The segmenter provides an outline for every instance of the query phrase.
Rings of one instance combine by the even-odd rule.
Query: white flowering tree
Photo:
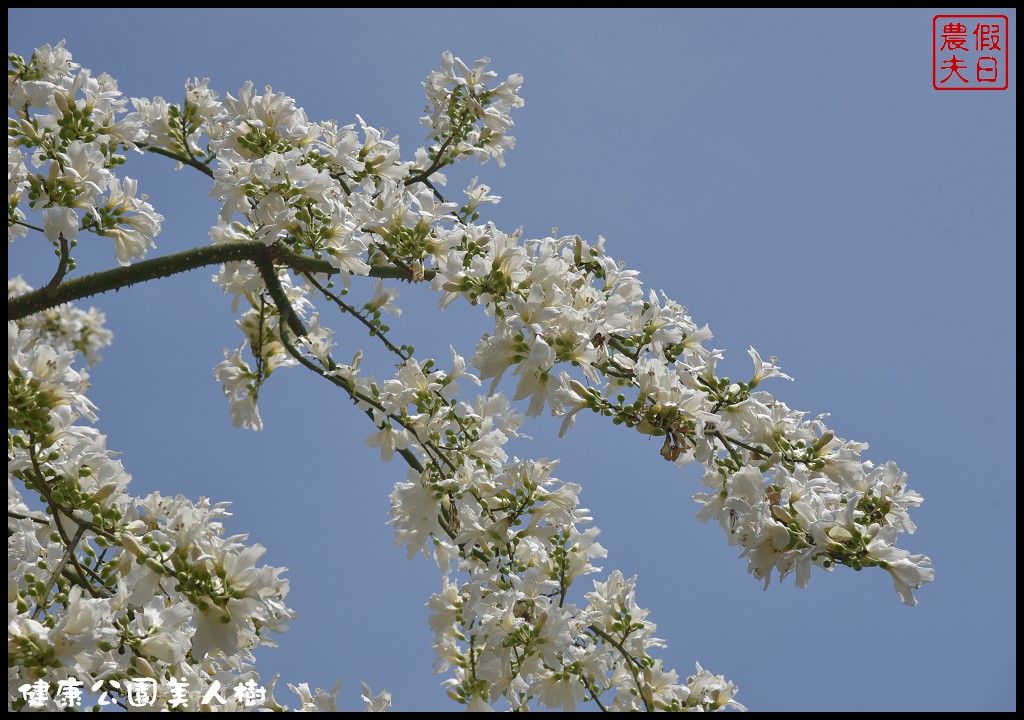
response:
[[[368,443],[408,466],[390,496],[397,543],[437,561],[441,588],[428,601],[438,663],[452,699],[470,709],[548,707],[571,709],[584,702],[602,710],[710,710],[737,707],[734,684],[699,667],[687,676],[663,665],[653,623],[635,598],[635,579],[594,565],[605,553],[575,483],[555,478],[553,462],[510,458],[503,448],[524,419],[550,409],[568,430],[581,410],[598,413],[617,425],[659,439],[666,462],[704,466],[698,519],[717,522],[759,581],[793,575],[801,588],[819,570],[876,568],[890,574],[902,602],[915,605],[913,590],[934,578],[927,558],[896,547],[898,534],[916,529],[907,512],[922,502],[895,463],[875,465],[861,457],[865,445],[845,439],[762,389],[763,380],[788,377],[750,348],[754,372],[742,382],[715,373],[721,351],[705,347],[712,335],[673,300],[643,288],[637,274],[607,254],[604,241],[571,236],[528,239],[503,231],[480,217],[499,198],[475,179],[461,194],[445,191],[444,168],[469,158],[499,164],[513,145],[511,111],[523,105],[518,74],[499,83],[483,59],[470,67],[448,54],[426,80],[428,145],[403,158],[397,143],[366,123],[311,122],[290,96],[248,85],[221,98],[204,79],[186,82],[184,102],[122,97],[113,78],[80,68],[63,45],[41,47],[29,59],[9,55],[9,241],[51,242],[56,258],[52,279],[34,290],[18,275],[8,280],[9,710],[79,707],[87,694],[102,704],[187,710],[282,709],[271,679],[258,676],[252,653],[291,620],[284,569],[259,564],[265,549],[224,533],[225,503],[131,492],[129,475],[96,427],[85,368],[112,339],[101,312],[72,304],[88,296],[209,266],[231,302],[241,334],[215,369],[237,427],[260,431],[259,393],[276,369],[295,366],[313,373],[368,417]],[[134,152],[164,155],[173,166],[207,175],[222,210],[213,221],[208,245],[147,260],[163,219],[122,168]],[[466,301],[494,320],[470,357],[421,358],[383,320],[399,313],[396,286],[429,282],[442,307]],[[358,323],[398,361],[397,373],[378,381],[361,366],[362,354],[337,358],[331,336],[338,322]],[[75,246],[82,232],[111,239],[117,268],[75,277]],[[302,710],[334,710],[338,692],[291,685]],[[391,696],[361,687],[369,710],[387,708]]]

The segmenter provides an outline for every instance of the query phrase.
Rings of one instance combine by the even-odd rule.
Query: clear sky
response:
[[[223,96],[250,80],[294,96],[312,119],[365,120],[399,134],[407,154],[423,143],[421,83],[446,48],[468,61],[488,55],[499,74],[523,73],[526,106],[515,115],[518,145],[503,171],[490,164],[450,173],[453,195],[476,173],[505,200],[490,216],[504,229],[608,237],[608,248],[716,332],[711,346],[727,349],[725,374],[749,377],[748,344],[771,356],[797,381],[768,387],[793,408],[831,415],[837,434],[871,443],[867,458],[898,461],[927,501],[913,516],[920,529],[902,545],[933,557],[937,580],[919,591],[917,608],[903,607],[882,570],[816,572],[807,590],[775,584],[764,593],[718,528],[694,521],[698,468],[679,469],[659,458],[657,442],[587,416],[560,442],[549,417],[524,428],[533,438],[512,448],[522,457],[562,457],[558,477],[581,483],[609,554],[603,567],[639,575],[638,597],[668,641],[665,660],[686,675],[697,661],[740,685],[739,700],[755,710],[1016,710],[1016,243],[1016,15],[1009,14],[1011,75],[1007,92],[940,92],[932,89],[932,10],[780,11],[38,10],[8,9],[9,50],[28,55],[37,45],[65,38],[78,63],[116,77],[126,95],[180,99],[185,79],[205,75]],[[344,676],[341,708],[357,708],[360,680],[393,691],[395,709],[453,709],[434,674],[425,601],[441,585],[435,566],[392,546],[387,493],[406,471],[398,462],[383,466],[362,440],[372,429],[341,395],[306,371],[279,371],[261,394],[264,433],[235,430],[211,368],[239,341],[228,301],[203,271],[95,298],[117,338],[91,374],[102,428],[132,476],[135,495],[154,490],[235,501],[231,529],[269,547],[267,563],[288,566],[297,620],[276,649],[260,652],[261,674],[327,688]],[[166,218],[157,253],[203,245],[217,212],[204,177],[151,155],[131,160],[126,169]],[[396,338],[445,357],[450,343],[468,356],[487,323],[481,313],[457,309],[440,314],[431,293],[403,286]],[[25,238],[9,249],[10,269],[38,287],[52,274],[53,253],[40,238]],[[109,243],[83,237],[80,273],[113,265]],[[338,317],[339,357],[367,343],[364,330]],[[381,378],[394,370],[387,360],[373,370]]]

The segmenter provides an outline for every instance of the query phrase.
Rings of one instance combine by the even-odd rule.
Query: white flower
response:
[[[894,543],[898,532],[897,528],[872,524],[866,534],[869,539],[866,549],[869,557],[881,562],[881,566],[890,573],[896,590],[904,605],[915,606],[917,601],[912,592],[923,584],[934,580],[934,570],[930,567],[931,561],[927,556],[920,554],[912,554],[905,550],[895,547]]]
[[[687,678],[687,682],[691,704],[695,709],[716,710],[728,706],[732,707],[738,710],[745,711],[745,707],[733,699],[738,689],[733,683],[727,681],[720,675],[713,675],[702,667],[699,663],[696,663],[696,674]]]
[[[74,179],[82,192],[76,199],[76,205],[80,207],[87,207],[93,204],[98,195],[104,191],[115,178],[113,174],[104,167],[104,159],[102,149],[95,143],[87,143],[76,139],[67,146],[64,153],[66,161],[62,168],[62,173],[67,177]]]
[[[793,378],[783,373],[775,364],[776,358],[770,358],[770,362],[764,362],[758,352],[752,346],[747,350],[754,364],[754,374],[749,384],[751,388],[756,387],[762,380],[775,377],[789,380],[793,380]]]
[[[425,557],[429,555],[430,547],[429,542],[431,534],[444,535],[438,523],[439,508],[438,502],[429,488],[425,486],[419,475],[411,469],[408,472],[408,482],[396,483],[394,491],[390,494],[391,506],[391,524],[396,527],[395,545],[408,545],[407,557],[411,557],[420,551]]]
[[[377,311],[389,313],[398,318],[401,314],[401,309],[393,303],[398,297],[398,287],[384,288],[383,279],[377,279],[374,284],[373,297],[366,305],[367,309],[371,311]]]
[[[42,209],[43,220],[43,226],[46,237],[55,244],[59,243],[61,238],[69,242],[75,240],[78,233],[80,221],[74,209],[68,207],[53,206]]]
[[[282,93],[275,93],[268,85],[262,95],[255,93],[253,82],[246,82],[241,88],[237,99],[230,94],[226,95],[223,106],[227,116],[223,122],[225,129],[222,136],[215,139],[214,147],[218,152],[227,145],[248,158],[261,156],[251,143],[242,143],[240,139],[250,139],[253,131],[268,138],[271,132],[282,140],[296,147],[301,147],[311,143],[316,134],[316,127],[310,124],[304,110],[297,108],[293,99]]]
[[[33,52],[32,63],[43,79],[54,80],[71,73],[81,66],[77,63],[72,62],[72,54],[65,48],[65,39],[53,46],[46,44],[38,48]]]
[[[540,703],[548,707],[560,709],[567,712],[575,712],[577,702],[583,701],[587,696],[587,689],[579,679],[566,671],[562,673],[548,672],[540,675],[531,685],[531,689],[537,696]]]
[[[263,427],[257,406],[253,382],[257,377],[241,356],[243,345],[233,351],[224,351],[226,359],[217,365],[214,371],[214,377],[222,383],[225,396],[229,399],[233,426],[260,431]]]
[[[123,184],[117,180],[111,181],[109,196],[99,209],[100,214],[109,216],[116,221],[115,225],[105,228],[102,234],[113,237],[115,244],[115,257],[122,266],[129,265],[133,259],[145,258],[149,247],[156,247],[152,240],[160,231],[161,224],[164,218],[145,200],[145,196],[136,199],[137,181],[124,177]]]
[[[559,385],[556,379],[552,379],[549,374],[555,359],[555,353],[542,337],[538,336],[533,339],[528,357],[521,361],[514,373],[520,377],[513,400],[518,400],[526,398],[530,398],[529,406],[526,412],[527,416],[534,417],[540,414],[543,409],[545,402],[554,397]]]
[[[146,637],[141,643],[141,650],[147,655],[170,664],[177,664],[184,661],[186,651],[190,644],[187,628],[195,610],[190,604],[182,603],[165,606],[165,602],[158,596],[144,606],[142,614],[137,613],[133,629]]]
[[[410,444],[411,438],[408,432],[403,428],[395,428],[392,424],[388,423],[377,432],[366,437],[365,441],[366,447],[378,447],[380,450],[382,462],[389,462],[393,459],[395,452],[406,449]]]
[[[307,683],[302,683],[298,685],[289,684],[289,688],[299,697],[301,704],[300,712],[338,712],[337,705],[337,699],[342,683],[340,678],[328,693],[318,687],[314,693],[311,692]]]
[[[365,702],[365,712],[386,712],[391,706],[391,693],[385,690],[374,696],[371,689],[365,682],[361,682],[361,699]]]
[[[467,196],[468,200],[462,209],[465,215],[472,215],[481,204],[499,204],[502,196],[490,195],[491,187],[485,184],[478,184],[478,178],[474,177],[464,192]]]
[[[327,226],[323,242],[331,264],[340,271],[344,286],[348,287],[349,275],[366,276],[371,270],[365,259],[370,242],[365,234],[357,231],[357,226],[344,206],[337,205],[332,215],[331,224]]]

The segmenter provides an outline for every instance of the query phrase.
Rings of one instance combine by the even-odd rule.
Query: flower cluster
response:
[[[692,690],[693,678],[683,682],[650,653],[663,644],[654,636],[655,626],[634,600],[633,584],[616,571],[577,604],[569,593],[576,579],[601,571],[592,561],[606,556],[585,508],[579,507],[580,486],[552,478],[553,462],[509,459],[502,447],[522,422],[503,395],[478,396],[472,404],[458,400],[457,380],[477,381],[454,350],[452,371],[425,370],[414,360],[406,361],[395,378],[382,384],[356,377],[357,395],[376,399],[369,409],[380,416],[384,429],[367,439],[388,459],[397,448],[412,452],[414,459],[407,482],[398,484],[391,496],[396,542],[414,552],[432,553],[444,574],[443,588],[429,603],[440,669],[452,669],[448,695],[472,709],[486,709],[500,697],[514,710],[534,702],[568,710],[585,701],[620,710],[714,709],[731,702],[735,689],[719,677],[723,690],[713,700]]]
[[[430,136],[435,144],[425,150],[426,157],[439,167],[465,155],[476,156],[482,163],[493,158],[500,167],[504,167],[504,152],[514,147],[515,138],[507,134],[513,124],[510,115],[511,110],[522,106],[525,102],[518,94],[524,79],[520,74],[511,75],[504,82],[489,88],[487,83],[497,78],[497,73],[487,70],[489,59],[478,60],[471,68],[447,51],[442,54],[442,67],[430,73],[424,86],[428,102],[426,110],[429,114],[421,119],[421,123],[430,129]]]
[[[230,96],[211,131],[219,162],[213,191],[224,203],[221,224],[235,217],[229,237],[280,243],[291,250],[326,258],[347,284],[348,273],[363,274],[388,261],[408,268],[412,280],[431,270],[442,308],[460,297],[485,309],[495,320],[494,331],[482,340],[472,361],[493,391],[508,370],[516,379],[515,400],[528,400],[527,415],[537,415],[546,407],[565,418],[563,433],[583,408],[604,414],[615,422],[664,439],[662,456],[680,465],[699,460],[707,469],[704,482],[712,492],[697,494],[701,520],[716,519],[747,558],[752,575],[765,581],[795,573],[799,586],[807,584],[811,567],[881,567],[890,572],[903,602],[914,605],[913,590],[933,577],[927,558],[895,547],[896,534],[915,530],[906,513],[922,501],[892,463],[878,469],[860,456],[866,445],[837,437],[820,418],[808,418],[759,388],[764,379],[788,377],[750,348],[754,368],[749,380],[737,382],[716,375],[715,366],[722,353],[704,346],[713,337],[707,326],[698,327],[679,303],[644,289],[637,275],[606,254],[603,237],[591,245],[575,235],[528,240],[475,221],[480,204],[499,200],[474,180],[464,205],[443,201],[430,179],[432,172],[465,154],[485,157],[503,144],[495,135],[511,129],[510,110],[522,104],[517,94],[522,80],[515,75],[491,90],[484,60],[470,67],[446,54],[426,84],[432,146],[415,154],[433,160],[427,168],[398,162],[398,147],[361,121],[363,141],[353,130],[311,124],[290,98],[269,93],[258,97],[246,85],[238,102]],[[246,370],[235,352],[218,371],[235,406],[250,403],[265,372]],[[248,332],[258,363],[272,368],[280,347]],[[246,280],[239,283],[237,267],[217,278],[226,289],[259,285],[252,265]],[[309,301],[289,283],[290,302],[301,311]],[[274,331],[277,320],[262,320],[241,324]],[[236,393],[242,376],[252,391]],[[251,303],[263,314],[268,302]],[[578,368],[578,378],[561,368]]]
[[[890,462],[878,468],[860,456],[867,445],[837,437],[820,418],[808,418],[759,388],[762,380],[789,377],[750,348],[753,370],[750,380],[735,382],[714,372],[722,351],[704,348],[711,335],[707,326],[698,327],[679,304],[653,292],[645,294],[635,272],[628,271],[605,253],[603,239],[592,245],[575,236],[521,242],[493,227],[465,225],[446,234],[433,282],[445,304],[458,297],[483,306],[495,320],[494,332],[481,341],[471,363],[496,385],[509,369],[517,379],[515,399],[529,400],[528,415],[538,415],[545,407],[564,417],[563,433],[581,409],[590,409],[641,433],[664,438],[661,456],[681,466],[698,460],[706,468],[703,484],[712,491],[695,495],[701,520],[717,519],[731,543],[742,548],[752,574],[768,583],[774,571],[781,578],[795,572],[798,586],[806,586],[812,566],[880,567],[888,571],[904,604],[916,604],[912,591],[934,578],[929,559],[895,547],[897,533],[916,530],[907,513],[922,502],[921,496],[907,488],[906,475]],[[587,385],[557,366],[577,367]]]
[[[18,322],[19,328],[30,332],[33,337],[63,352],[74,350],[80,353],[90,366],[100,360],[99,351],[111,343],[113,337],[112,333],[104,327],[105,315],[93,307],[85,311],[70,304],[66,304],[31,315]],[[19,276],[8,280],[8,299],[33,291],[33,288]]]
[[[16,55],[9,55],[9,135],[8,156],[9,178],[9,241],[34,227],[27,224],[22,202],[42,216],[42,230],[61,256],[63,273],[74,267],[69,253],[82,229],[114,240],[116,260],[123,266],[146,255],[163,219],[137,190],[137,182],[129,177],[119,178],[113,170],[126,159],[117,152],[122,149],[138,150],[136,143],[143,139],[142,115],[128,112],[128,100],[121,95],[115,80],[105,73],[96,78],[73,62],[62,42],[55,47],[47,46],[38,49],[28,62]]]
[[[187,685],[199,692],[172,697],[164,687],[154,705],[184,710],[208,709],[199,701],[210,688],[258,682],[252,651],[260,645],[274,645],[268,634],[283,632],[294,613],[284,604],[289,588],[282,569],[258,564],[265,551],[260,545],[246,545],[244,535],[225,535],[226,504],[153,494],[135,498],[127,492],[131,478],[106,445],[106,437],[82,421],[96,421],[95,408],[85,396],[88,374],[74,367],[77,354],[92,355],[111,340],[99,313],[63,306],[22,324],[8,322],[9,369],[8,374],[9,689],[9,707],[20,710],[27,704],[16,688],[41,681],[126,688],[139,677]],[[251,709],[235,697],[215,709]],[[295,688],[304,706],[313,703],[307,687]],[[64,709],[58,696],[34,708]],[[273,680],[263,707],[282,708],[273,697]],[[384,696],[367,700],[381,704]]]
[[[664,645],[635,596],[635,580],[612,570],[587,593],[576,580],[602,571],[593,563],[606,555],[575,484],[554,478],[555,461],[510,458],[504,447],[523,423],[514,403],[522,401],[527,417],[549,410],[563,419],[563,434],[583,409],[662,441],[661,456],[680,466],[695,462],[705,467],[698,519],[717,521],[759,581],[791,575],[804,587],[814,567],[879,567],[889,572],[903,602],[913,605],[913,590],[934,578],[928,558],[896,547],[897,534],[915,531],[908,511],[922,502],[895,463],[876,466],[861,456],[867,445],[838,437],[823,421],[793,410],[760,387],[766,379],[788,377],[751,347],[752,376],[739,382],[715,373],[723,352],[706,346],[713,336],[677,303],[642,286],[637,273],[607,254],[603,237],[592,243],[574,235],[527,239],[480,220],[480,208],[501,199],[474,178],[461,204],[445,198],[443,168],[470,157],[503,165],[523,78],[515,74],[498,83],[485,58],[470,66],[446,52],[426,83],[428,144],[403,161],[397,139],[365,123],[312,122],[288,95],[248,84],[221,100],[205,79],[188,81],[182,105],[159,98],[124,100],[106,75],[94,81],[61,46],[41,48],[28,62],[13,55],[9,93],[9,238],[37,228],[57,246],[60,264],[53,288],[74,265],[69,251],[79,229],[114,237],[119,264],[144,256],[162,218],[114,173],[121,148],[153,151],[208,175],[221,211],[209,234],[214,248],[237,259],[223,262],[213,279],[231,298],[244,339],[216,368],[236,426],[260,430],[259,390],[277,367],[303,366],[344,392],[376,427],[367,440],[387,462],[398,454],[410,468],[390,497],[397,544],[436,559],[444,580],[429,604],[439,668],[450,671],[449,695],[469,708],[551,706],[570,710],[583,701],[614,710],[712,710],[736,706],[734,685],[700,667],[684,679],[651,653]],[[252,649],[289,620],[279,569],[256,565],[263,550],[222,535],[223,506],[155,496],[135,500],[125,493],[127,478],[94,430],[74,424],[94,411],[83,395],[85,376],[70,369],[73,349],[91,359],[108,340],[100,315],[62,306],[10,327],[11,477],[39,495],[49,513],[32,513],[12,489],[18,520],[19,593],[11,641],[26,668],[49,667],[33,648],[73,648],[57,666],[112,677],[129,667],[167,676],[190,673],[208,684],[222,675],[250,678]],[[450,370],[391,340],[384,315],[398,313],[396,281],[430,281],[443,308],[460,299],[481,308],[495,323],[468,362],[453,348]],[[398,372],[382,383],[361,371],[362,352],[339,364],[323,305],[361,324],[399,360]],[[335,695],[299,686],[303,709],[333,709]],[[378,278],[366,302],[352,301],[352,275]],[[491,380],[487,394],[465,399],[461,386]],[[86,613],[94,620],[82,639],[66,628]],[[368,709],[382,709],[389,700],[363,689]],[[511,400],[496,391],[506,375],[516,386]],[[101,655],[130,647],[129,660]],[[24,198],[43,226],[28,223]],[[8,295],[30,290],[15,280]]]

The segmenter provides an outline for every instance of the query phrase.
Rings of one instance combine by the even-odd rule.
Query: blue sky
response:
[[[423,143],[421,83],[446,48],[468,61],[488,55],[499,74],[523,73],[526,106],[516,114],[518,145],[503,171],[491,165],[450,172],[452,192],[476,173],[505,199],[490,215],[504,229],[608,237],[608,250],[711,326],[732,376],[749,373],[748,344],[776,357],[796,382],[769,387],[793,408],[829,413],[837,434],[870,443],[869,458],[899,462],[926,501],[914,516],[920,530],[903,545],[933,557],[937,581],[921,590],[917,608],[902,607],[884,571],[817,573],[806,590],[775,584],[764,593],[718,529],[694,521],[698,469],[680,470],[660,459],[658,443],[587,416],[560,442],[549,417],[524,428],[534,438],[513,448],[519,456],[563,458],[557,476],[580,483],[609,553],[605,568],[639,575],[638,596],[668,641],[665,660],[685,674],[696,660],[740,685],[739,700],[755,710],[1014,710],[1016,706],[1016,243],[1016,15],[1010,17],[1010,88],[1002,92],[938,92],[931,87],[932,10],[764,11],[54,10],[8,9],[9,50],[23,54],[62,37],[83,66],[114,75],[127,95],[180,99],[185,78],[207,75],[221,95],[250,80],[293,95],[313,120],[356,116],[400,135],[407,154]],[[324,382],[297,370],[277,372],[261,396],[263,434],[234,430],[211,369],[238,340],[229,304],[203,271],[93,299],[117,337],[91,375],[102,428],[134,477],[133,489],[235,501],[231,528],[269,547],[267,562],[288,567],[297,622],[259,661],[262,674],[327,688],[344,676],[341,707],[358,707],[358,681],[392,690],[395,709],[453,709],[435,676],[424,602],[440,585],[435,567],[392,546],[387,495],[405,468],[381,464],[362,439],[373,428]],[[152,156],[131,159],[126,169],[167,218],[157,252],[172,252],[205,243],[217,211],[204,177]],[[481,313],[455,308],[440,314],[429,291],[403,286],[396,338],[444,358],[451,343],[467,356],[488,325]],[[29,237],[9,248],[11,271],[40,286],[53,272],[47,243]],[[79,272],[112,266],[110,246],[84,238]],[[360,328],[338,317],[339,357],[367,343]],[[392,364],[384,359],[374,373],[388,377]]]

